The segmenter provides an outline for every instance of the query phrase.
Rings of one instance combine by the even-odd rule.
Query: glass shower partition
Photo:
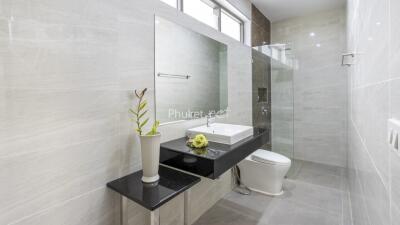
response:
[[[265,121],[269,122],[264,127],[269,130],[270,142],[262,148],[287,156],[292,160],[291,170],[289,171],[288,176],[292,175],[295,167],[294,162],[294,100],[293,81],[294,71],[297,67],[297,61],[289,45],[281,44],[275,45],[266,45],[254,47],[253,54],[253,80],[261,76],[260,72],[267,76],[265,84],[270,93],[268,106],[260,108],[253,104],[253,116],[257,116],[253,121],[255,126],[257,126],[257,118],[264,115]],[[257,99],[262,98],[262,93],[258,89],[253,87]],[[269,68],[263,71],[258,68]],[[265,113],[265,109],[269,109],[269,113]]]

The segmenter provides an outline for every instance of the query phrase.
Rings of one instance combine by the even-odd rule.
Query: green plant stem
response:
[[[137,117],[136,124],[137,122],[138,131],[139,135],[142,135],[142,129],[140,127],[140,120],[139,116],[140,110],[139,111],[140,107],[143,97],[143,96],[142,94],[139,98],[139,102],[137,108],[137,112],[136,119]]]

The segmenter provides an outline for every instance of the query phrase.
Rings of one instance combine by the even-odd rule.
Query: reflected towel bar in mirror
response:
[[[174,74],[158,73],[158,75],[157,73],[158,77],[168,77],[173,78],[184,79],[188,79],[192,76],[188,75],[184,75]]]

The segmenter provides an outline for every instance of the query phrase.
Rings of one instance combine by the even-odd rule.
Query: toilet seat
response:
[[[274,152],[273,152],[267,150],[259,149],[252,153],[251,155],[251,159],[257,162],[269,164],[278,165],[287,165],[291,163],[291,160],[285,156],[282,155]]]

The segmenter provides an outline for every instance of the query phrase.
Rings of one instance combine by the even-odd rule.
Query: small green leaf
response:
[[[159,125],[159,121],[156,120],[153,125],[151,129],[146,135],[156,135],[157,133],[157,129]]]
[[[139,126],[139,128],[141,128],[146,125],[149,120],[149,118],[146,119],[146,120],[142,122]]]
[[[146,107],[147,103],[146,99],[145,101],[140,104],[139,107],[139,111],[138,109],[139,112],[144,108]]]
[[[139,120],[149,111],[147,110],[145,111],[139,115],[138,120]]]

